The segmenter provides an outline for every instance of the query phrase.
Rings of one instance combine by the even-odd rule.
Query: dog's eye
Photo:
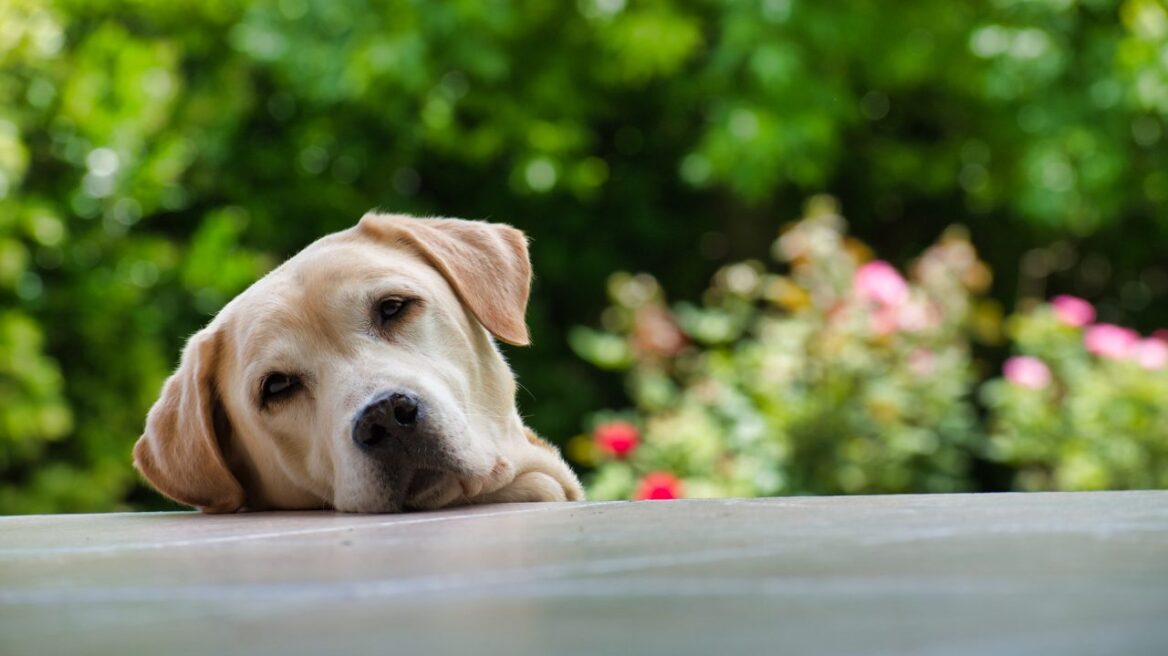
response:
[[[291,375],[277,372],[267,375],[263,380],[261,386],[261,402],[265,404],[287,398],[297,391],[301,386],[301,382],[298,377]]]
[[[395,316],[401,313],[407,303],[406,299],[394,298],[389,298],[381,301],[378,306],[378,316],[381,322],[384,323],[390,320]]]

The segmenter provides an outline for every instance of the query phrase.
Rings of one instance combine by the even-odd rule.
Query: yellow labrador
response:
[[[510,226],[452,219],[421,219],[370,212],[353,228],[319,239],[240,294],[186,344],[181,362],[147,417],[146,429],[133,450],[136,467],[163,495],[213,514],[241,510],[333,508],[353,512],[386,512],[494,502],[580,500],[581,485],[555,449],[525,427],[515,405],[516,381],[490,335],[516,346],[530,343],[524,320],[531,275],[525,236]]]

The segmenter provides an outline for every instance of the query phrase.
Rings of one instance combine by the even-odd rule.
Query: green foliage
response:
[[[772,273],[756,260],[729,265],[718,272],[699,305],[680,303],[669,309],[655,278],[615,274],[609,284],[612,305],[602,314],[604,330],[577,329],[571,342],[581,356],[598,366],[623,370],[634,408],[618,413],[602,412],[593,417],[593,435],[578,436],[569,445],[569,453],[579,462],[597,467],[588,489],[594,498],[643,498],[661,477],[674,481],[665,495],[702,497],[954,491],[982,489],[972,464],[986,458],[1017,469],[1020,489],[1103,489],[1168,487],[1168,333],[1142,339],[1135,331],[1111,325],[1088,326],[1095,311],[1082,299],[1071,299],[1081,315],[1062,319],[1047,304],[1008,319],[1019,356],[1006,361],[1003,377],[983,382],[971,355],[979,341],[996,341],[1001,327],[992,305],[981,297],[991,277],[961,229],[952,228],[914,261],[909,282],[884,261],[866,262],[868,248],[847,238],[832,201],[822,196],[810,202],[807,217],[784,230],[772,249],[789,274]]]
[[[1147,489],[1168,487],[1168,390],[1168,339],[1149,338],[1125,348],[1130,351],[1144,347],[1164,354],[1140,363],[1138,356],[1094,356],[1085,348],[1084,329],[1061,322],[1047,306],[1014,319],[1012,331],[1019,351],[1050,365],[1051,382],[1035,389],[1000,379],[986,383],[981,393],[991,414],[990,447],[995,458],[1019,468],[1018,486],[1023,489]]]
[[[1109,321],[1164,322],[1168,277],[1163,262],[1168,206],[1164,120],[1168,112],[1168,12],[1159,0],[1052,0],[1021,2],[818,3],[805,0],[579,0],[413,2],[405,0],[5,0],[0,12],[0,513],[154,506],[129,467],[129,448],[184,338],[271,264],[326,232],[348,226],[370,207],[508,221],[531,234],[537,283],[530,316],[536,347],[507,353],[530,394],[520,399],[535,428],[555,439],[568,435],[590,408],[620,404],[619,385],[571,357],[565,335],[603,305],[603,280],[616,269],[654,270],[669,290],[695,293],[719,261],[763,257],[777,216],[792,216],[801,198],[827,189],[850,207],[853,229],[892,257],[906,257],[932,241],[941,225],[920,217],[961,218],[983,242],[978,247],[1002,279],[1024,284],[992,290],[1001,302],[1041,294],[1044,283],[1094,298]],[[693,306],[678,318],[704,340],[743,329],[739,313]],[[852,383],[827,372],[806,413],[831,413]],[[916,423],[962,414],[953,400],[917,411]],[[706,365],[711,376],[751,358],[743,352]],[[620,348],[609,338],[610,366],[622,365]],[[864,484],[896,486],[869,471]],[[577,331],[574,342],[606,338]]]
[[[687,496],[740,496],[964,490],[971,487],[969,457],[976,452],[978,432],[969,390],[974,377],[966,331],[973,313],[969,289],[984,290],[989,275],[965,239],[952,233],[920,257],[911,287],[882,263],[860,267],[865,248],[844,236],[843,223],[830,200],[820,197],[809,205],[809,217],[785,231],[774,245],[774,255],[789,266],[789,276],[770,273],[758,262],[735,263],[718,271],[700,306],[681,304],[669,311],[653,278],[616,276],[610,286],[614,303],[603,315],[608,332],[575,342],[582,356],[609,366],[613,339],[624,348],[630,368],[627,377],[644,443],[627,458],[610,459],[601,466],[590,490],[597,498],[628,498],[639,475],[664,469],[682,478]]]

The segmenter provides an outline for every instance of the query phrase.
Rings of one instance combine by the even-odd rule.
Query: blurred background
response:
[[[185,338],[263,272],[322,234],[350,226],[369,208],[509,222],[530,234],[537,278],[529,314],[534,346],[505,351],[523,382],[519,403],[533,428],[562,446],[598,498],[1168,486],[1168,332],[1168,243],[1168,7],[1160,0],[934,0],[828,3],[799,0],[464,0],[460,1],[8,0],[0,4],[0,513],[167,508],[132,472],[129,450]]]

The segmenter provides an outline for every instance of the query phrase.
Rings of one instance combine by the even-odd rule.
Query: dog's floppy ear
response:
[[[445,277],[460,299],[495,337],[510,344],[524,346],[530,342],[524,318],[530,290],[531,271],[525,235],[519,230],[507,225],[455,219],[422,219],[399,215],[369,213],[362,218],[357,227],[358,233],[382,242],[405,245],[419,253]]]
[[[242,486],[229,469],[220,448],[219,438],[229,429],[217,399],[216,372],[221,336],[217,329],[208,328],[193,336],[187,343],[178,369],[165,383],[161,395],[149,412],[144,433],[134,447],[134,464],[150,483],[167,497],[209,513],[224,513],[237,511],[243,506],[245,498]]]

